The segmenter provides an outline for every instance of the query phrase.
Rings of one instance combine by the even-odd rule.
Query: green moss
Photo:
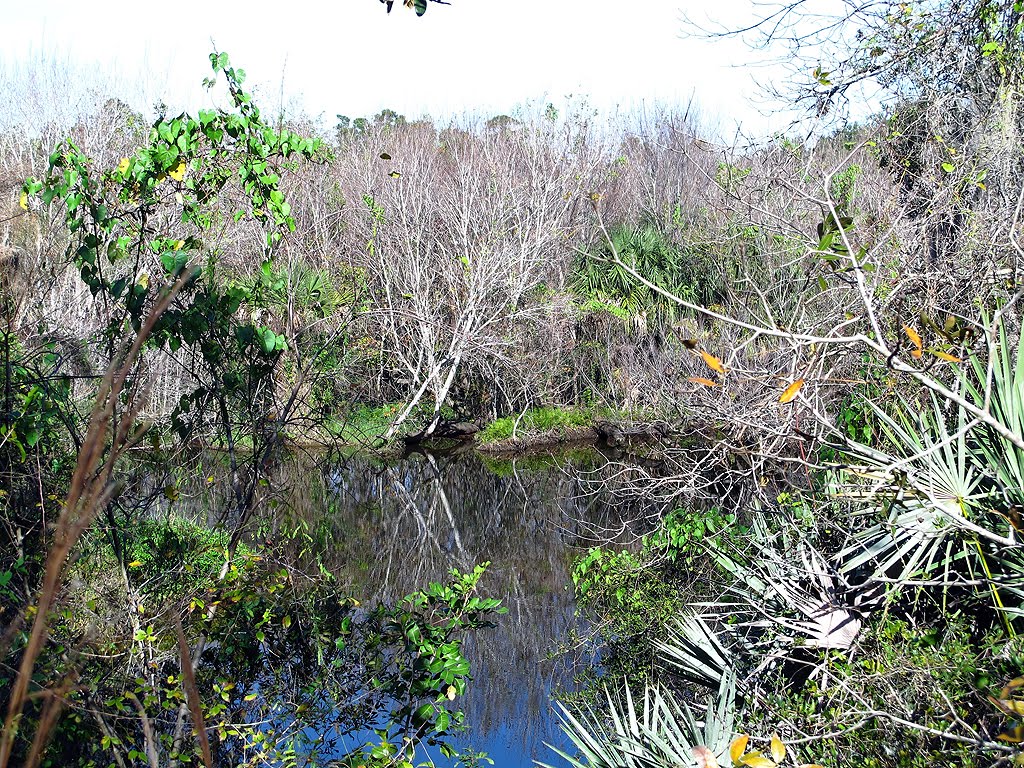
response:
[[[544,407],[526,410],[522,415],[502,417],[496,420],[479,433],[478,440],[481,444],[488,444],[510,439],[514,437],[521,438],[544,434],[551,434],[556,436],[574,428],[590,426],[598,414],[596,410],[591,408],[555,408]]]

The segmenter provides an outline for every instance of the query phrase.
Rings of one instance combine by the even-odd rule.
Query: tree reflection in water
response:
[[[281,464],[271,486],[285,489],[277,500],[277,513],[260,534],[275,538],[299,527],[309,535],[293,544],[293,556],[302,559],[303,541],[317,540],[326,545],[323,563],[358,598],[368,604],[394,600],[431,581],[442,580],[452,567],[466,572],[479,562],[492,561],[480,591],[501,599],[508,610],[495,629],[473,635],[467,647],[474,680],[461,704],[469,730],[459,741],[490,753],[499,766],[532,765],[532,758],[552,759],[543,742],[563,743],[549,704],[552,691],[571,688],[574,669],[568,655],[554,655],[576,624],[570,575],[572,560],[581,547],[590,546],[595,531],[625,531],[629,520],[645,520],[654,510],[616,497],[600,484],[602,459],[596,452],[562,459],[486,462],[474,453],[448,455],[416,454],[400,460],[382,461],[357,455],[331,461],[300,454]]]

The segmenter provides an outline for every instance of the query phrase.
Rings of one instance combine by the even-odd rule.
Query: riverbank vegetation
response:
[[[304,119],[267,118],[224,53],[210,56],[222,107],[152,120],[107,95],[61,124],[6,123],[0,136],[0,180],[9,208],[2,226],[3,403],[0,594],[5,715],[0,764],[304,764],[403,765],[418,760],[417,746],[447,744],[470,673],[461,642],[494,621],[498,601],[477,594],[483,565],[380,606],[358,607],[321,559],[331,540],[326,530],[284,525],[266,537],[264,512],[285,509],[272,469],[294,445],[390,444],[470,437],[493,447],[613,421],[606,434],[648,436],[643,456],[617,453],[616,493],[666,510],[633,546],[600,545],[581,555],[572,578],[602,661],[564,718],[581,766],[840,765],[1000,764],[1018,758],[1021,726],[1024,497],[1024,354],[1020,342],[1024,7],[984,2],[868,5],[839,20],[852,34],[833,64],[818,63],[794,99],[826,117],[867,80],[883,94],[871,117],[833,121],[821,135],[730,147],[708,143],[689,116],[667,113],[604,126],[586,111],[533,113],[440,124],[391,112],[339,122],[328,136]],[[181,519],[171,512],[180,492],[208,485],[208,520]],[[787,36],[767,31],[816,52],[828,28]],[[342,755],[340,737],[367,733],[374,738]],[[804,24],[799,2],[780,18]]]

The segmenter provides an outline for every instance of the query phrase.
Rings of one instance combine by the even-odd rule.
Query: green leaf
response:
[[[436,709],[433,704],[426,704],[416,709],[412,716],[415,723],[421,724],[429,721],[434,716]]]
[[[283,337],[279,337],[272,329],[264,327],[258,330],[257,334],[261,349],[265,354],[269,355],[278,350],[284,348],[284,341]]]
[[[436,721],[435,732],[442,733],[447,730],[450,724],[450,715],[446,710],[442,709],[438,713]]]

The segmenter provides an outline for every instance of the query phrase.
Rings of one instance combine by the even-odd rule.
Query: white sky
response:
[[[127,83],[145,80],[149,99],[158,94],[173,108],[195,109],[207,102],[199,83],[210,73],[207,57],[213,43],[245,71],[263,107],[284,106],[303,110],[332,126],[335,114],[371,116],[386,106],[413,118],[468,113],[485,117],[511,112],[524,102],[564,104],[566,95],[586,96],[589,104],[604,111],[683,106],[694,96],[705,120],[730,139],[739,121],[747,134],[763,134],[786,127],[789,115],[763,115],[754,77],[764,81],[783,76],[780,69],[743,67],[765,57],[732,40],[703,41],[681,38],[683,12],[729,25],[750,20],[753,6],[745,0],[453,0],[449,7],[432,3],[422,19],[397,1],[390,16],[377,0],[269,3],[171,0],[167,2],[54,0],[0,0],[4,44],[0,59],[8,68],[39,57],[65,59],[80,67],[96,67]]]

